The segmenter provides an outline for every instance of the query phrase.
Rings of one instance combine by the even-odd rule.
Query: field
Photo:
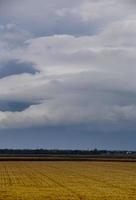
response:
[[[62,161],[58,162],[48,161],[50,162],[44,161],[2,161],[0,164],[0,200],[129,200],[136,200],[136,163],[126,162],[82,162]]]

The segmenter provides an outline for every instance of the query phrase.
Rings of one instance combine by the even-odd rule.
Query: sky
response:
[[[92,149],[96,148],[101,149],[136,150],[136,0],[26,0],[0,0],[0,148],[33,148],[64,149]]]

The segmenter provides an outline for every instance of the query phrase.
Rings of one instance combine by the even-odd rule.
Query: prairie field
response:
[[[0,200],[129,200],[136,200],[136,163],[126,162],[75,162],[63,161],[59,162],[51,161],[47,162],[48,161],[4,161],[0,163]]]

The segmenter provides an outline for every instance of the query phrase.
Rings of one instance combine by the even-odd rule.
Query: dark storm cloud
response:
[[[32,102],[21,102],[7,101],[0,101],[0,111],[4,112],[8,111],[12,112],[16,112],[19,111],[19,112],[23,111],[32,105],[36,104]]]
[[[5,130],[1,133],[1,137],[0,144],[1,148],[37,148],[60,149],[92,149],[96,148],[100,149],[127,150],[136,150],[135,145],[136,136],[135,131],[135,126],[129,125],[122,125],[122,129],[120,125],[106,125],[101,132],[101,126],[92,124],[88,127],[84,126],[72,126],[50,127],[41,127],[29,129],[13,130]]]
[[[21,62],[17,60],[9,60],[11,61],[4,62],[0,64],[0,78],[3,78],[8,76],[21,74],[25,73],[34,74],[37,72],[39,72],[39,71],[35,69],[33,64],[32,63],[22,62]]]

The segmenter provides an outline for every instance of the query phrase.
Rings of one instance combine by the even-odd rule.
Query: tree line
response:
[[[110,155],[108,156],[113,155],[136,155],[136,151],[130,151],[124,150],[126,151],[110,150],[100,150],[96,149],[90,150],[67,150],[51,149],[53,150],[47,149],[0,149],[0,155]]]

